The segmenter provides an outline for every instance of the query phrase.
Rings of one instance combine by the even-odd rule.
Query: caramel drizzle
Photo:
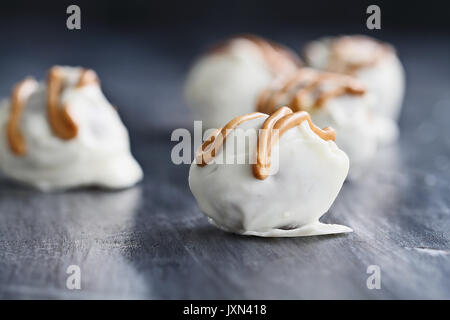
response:
[[[343,73],[351,75],[355,74],[358,70],[376,65],[376,64],[388,54],[394,52],[394,49],[389,45],[365,36],[343,36],[333,40],[330,47],[330,57],[327,69],[328,71]],[[347,47],[353,45],[360,45],[358,46],[371,45],[375,47],[369,52],[370,56],[366,59],[358,62],[356,61],[349,61],[347,58]]]
[[[213,54],[216,53],[226,52],[232,41],[240,39],[244,39],[249,41],[256,45],[259,48],[273,75],[277,76],[290,72],[300,67],[302,64],[297,55],[289,49],[280,45],[257,36],[249,34],[245,34],[236,36],[213,47],[208,52]]]
[[[262,127],[263,129],[258,137],[257,152],[257,161],[253,166],[253,173],[256,178],[262,180],[266,179],[270,175],[271,157],[271,152],[274,145],[278,142],[282,135],[290,129],[299,125],[306,120],[308,123],[311,130],[321,138],[326,141],[332,140],[335,141],[336,137],[336,131],[332,128],[328,127],[321,129],[313,123],[309,114],[304,111],[293,112],[289,107],[282,107],[267,118]],[[279,134],[274,134],[275,131]]]
[[[336,139],[336,133],[334,129],[328,127],[323,129],[318,128],[312,121],[310,116],[307,112],[301,111],[294,113],[289,107],[282,107],[266,119],[262,126],[258,136],[256,163],[252,167],[254,177],[260,180],[266,179],[270,173],[270,165],[272,148],[278,142],[282,135],[290,129],[299,125],[306,120],[312,131],[325,141]],[[264,116],[264,114],[256,112],[234,118],[226,126],[212,134],[204,143],[198,151],[196,155],[197,166],[202,167],[210,163],[215,156],[217,151],[222,148],[227,136],[232,132],[230,131],[244,122]]]
[[[260,49],[263,55],[265,60],[270,67],[273,74],[277,76],[284,73],[289,72],[293,69],[299,68],[301,65],[300,59],[289,49],[285,47],[257,36],[253,35],[243,35],[242,38],[246,39],[252,42],[257,45]]]
[[[82,69],[80,77],[76,85],[76,88],[82,88],[82,87],[94,84],[98,85],[99,84],[99,80],[97,75],[96,72],[91,69]]]
[[[65,84],[65,80],[63,71],[60,67],[56,66],[50,69],[47,81],[47,113],[49,124],[54,134],[61,139],[66,140],[74,139],[78,132],[78,126],[72,118],[68,110],[68,106],[66,103],[61,109],[60,104],[60,96]],[[12,152],[17,155],[24,155],[26,152],[26,143],[20,130],[19,125],[21,115],[29,97],[37,87],[37,82],[33,79],[27,78],[16,86],[13,91],[11,97],[11,112],[7,127],[9,145]],[[81,88],[88,85],[99,83],[97,75],[93,70],[83,69],[75,88]]]
[[[12,152],[13,153],[18,156],[23,156],[26,152],[26,143],[24,137],[21,132],[19,127],[22,113],[28,99],[33,92],[37,89],[38,85],[35,79],[28,77],[16,85],[13,90],[11,96],[11,109],[8,122],[7,123],[7,135],[8,143]]]
[[[50,127],[55,135],[64,140],[69,140],[75,138],[78,132],[78,126],[69,113],[69,107],[66,103],[61,109],[60,104],[60,96],[65,85],[65,80],[62,69],[57,66],[51,68],[48,76],[47,95],[47,111]],[[93,70],[83,69],[79,79],[75,87],[80,88],[94,83],[98,84],[98,79],[96,74]]]
[[[244,122],[266,116],[262,113],[256,112],[237,117],[228,122],[222,129],[218,129],[214,131],[202,145],[196,154],[196,162],[198,166],[202,167],[210,163],[214,159],[216,155],[216,151],[219,151],[223,145],[226,139],[233,129],[234,129]]]
[[[260,95],[257,102],[257,111],[270,114],[277,110],[281,105],[286,104],[294,111],[301,111],[307,109],[321,108],[325,105],[327,101],[333,98],[347,94],[356,95],[363,95],[365,92],[365,88],[360,82],[355,79],[342,75],[330,73],[320,72],[307,68],[303,68],[282,82],[274,82],[271,87],[264,90]],[[324,89],[325,84],[331,84],[334,89]]]
[[[48,76],[47,97],[47,111],[49,123],[52,130],[55,135],[64,140],[69,140],[74,138],[78,132],[78,126],[69,114],[67,104],[60,108],[60,104],[59,102],[61,93],[64,88],[64,79],[62,71],[59,67],[53,67],[50,71]]]

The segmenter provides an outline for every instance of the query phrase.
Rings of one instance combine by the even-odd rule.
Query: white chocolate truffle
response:
[[[39,83],[29,77],[15,87],[10,101],[4,101],[0,106],[0,169],[5,176],[45,191],[65,189],[86,186],[97,186],[116,189],[132,186],[142,179],[143,173],[139,165],[130,153],[129,138],[127,130],[121,121],[116,110],[104,97],[94,71],[78,68],[56,66],[51,69],[46,83]]]
[[[305,50],[305,58],[308,65],[315,68],[327,71],[349,74],[354,76],[361,80],[374,95],[376,97],[375,112],[379,115],[395,120],[399,117],[403,100],[405,83],[405,79],[403,67],[394,50],[390,45],[378,41],[366,36],[356,35],[354,36],[344,36],[332,38],[324,38],[310,43]]]
[[[308,120],[309,116],[306,112],[293,113],[289,108],[282,108],[271,116],[260,113],[254,113],[233,119],[224,128],[228,130],[234,122],[235,127],[231,129],[222,146],[216,149],[215,158],[208,157],[209,148],[202,156],[201,150],[197,155],[196,160],[190,167],[189,186],[202,212],[209,217],[210,222],[223,230],[240,234],[267,237],[285,237],[304,236],[352,232],[350,228],[341,225],[325,224],[319,222],[319,218],[328,211],[338,194],[347,175],[349,164],[348,156],[336,146],[334,141],[324,139],[320,134],[334,133],[331,128],[320,130]],[[260,128],[272,121],[276,125],[266,132],[279,132],[279,141],[269,139],[276,147],[272,152],[264,153],[262,148],[250,143],[242,144],[231,142],[244,138],[249,132],[260,132],[258,142],[262,139]],[[229,159],[235,160],[242,156],[255,155],[258,161],[254,164],[250,161],[220,164],[215,161],[224,155]],[[263,157],[269,153],[269,159]],[[221,140],[216,136],[215,141]],[[277,125],[284,121],[283,125]],[[259,171],[254,168],[263,169]]]
[[[258,111],[270,114],[281,107],[286,105],[295,111],[307,111],[318,126],[330,126],[337,130],[337,143],[341,149],[345,151],[349,157],[351,165],[350,176],[355,178],[363,170],[368,161],[372,159],[379,146],[393,141],[397,136],[397,129],[395,124],[392,120],[380,117],[374,114],[372,106],[374,99],[372,95],[368,94],[362,82],[349,76],[339,74],[322,72],[308,68],[304,68],[280,81],[276,81],[261,93],[257,107]]]
[[[300,65],[298,57],[292,52],[286,48],[255,36],[242,36],[228,40],[212,49],[201,57],[197,61],[190,71],[185,84],[185,99],[192,112],[195,120],[203,120],[203,129],[218,128],[226,121],[242,114],[253,112],[256,99],[261,90],[267,86],[273,79],[295,71]]]

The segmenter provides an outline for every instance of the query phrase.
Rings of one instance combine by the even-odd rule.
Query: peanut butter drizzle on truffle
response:
[[[258,179],[263,180],[267,178],[270,172],[270,160],[272,148],[286,131],[301,124],[302,122],[307,121],[312,131],[325,141],[331,140],[335,141],[336,133],[334,129],[328,128],[321,129],[314,125],[308,113],[303,111],[294,113],[289,107],[282,107],[266,119],[262,126],[258,136],[257,151],[257,162],[253,165],[252,169],[254,177]],[[246,115],[240,116],[230,121],[226,126],[212,134],[204,143],[198,151],[196,155],[197,166],[203,167],[212,161],[216,154],[216,149],[218,152],[225,142],[226,138],[231,132],[231,130],[235,128],[244,122],[261,117],[266,115],[259,113],[252,113]]]
[[[68,112],[68,105],[64,105],[61,109],[60,104],[60,96],[63,89],[65,80],[61,68],[56,66],[51,68],[48,76],[47,87],[47,113],[50,126],[55,135],[64,140],[69,140],[74,138],[78,132],[78,127]]]
[[[292,71],[293,67],[298,68],[301,66],[300,60],[294,52],[289,49],[285,47],[257,36],[251,35],[243,35],[242,38],[246,39],[252,42],[257,45],[260,49],[273,74],[277,75]]]
[[[238,35],[220,43],[212,48],[209,52],[210,54],[226,52],[233,41],[243,39],[251,42],[259,48],[272,73],[276,76],[291,72],[302,65],[301,61],[295,53],[288,48],[255,35],[247,34]]]
[[[294,111],[311,110],[324,106],[327,101],[332,98],[347,94],[356,95],[363,95],[365,92],[365,87],[357,80],[345,75],[315,71],[315,70],[307,68],[302,68],[292,75],[281,80],[276,81],[268,88],[262,91],[257,102],[257,111],[270,114],[277,110],[281,106],[286,104]]]
[[[60,96],[65,84],[63,72],[60,67],[56,66],[51,68],[48,76],[47,95],[47,113],[51,129],[55,135],[64,140],[69,140],[75,138],[78,132],[78,126],[72,118],[68,110],[68,106],[67,104],[60,108]],[[95,72],[89,69],[83,69],[79,79],[75,87],[80,88],[92,84],[98,84],[98,78]]]
[[[329,127],[322,129],[318,128],[312,121],[310,116],[306,111],[293,112],[289,107],[282,107],[271,115],[264,123],[258,137],[257,152],[257,161],[253,166],[253,173],[256,178],[262,180],[266,179],[270,173],[270,163],[272,147],[276,144],[284,133],[290,129],[299,125],[306,120],[308,123],[312,131],[325,141],[331,140],[335,141],[336,137],[336,133],[334,129]],[[273,133],[277,131],[277,135]]]
[[[74,139],[78,132],[78,127],[68,112],[68,105],[60,107],[60,96],[65,84],[65,80],[62,69],[57,66],[53,66],[49,72],[47,82],[47,114],[49,123],[53,133],[60,138],[64,140]],[[37,82],[31,78],[26,78],[14,88],[11,97],[11,110],[9,120],[7,126],[7,132],[9,145],[12,152],[17,155],[24,155],[26,152],[26,143],[19,128],[20,118],[28,98],[38,86]],[[75,88],[81,88],[88,85],[99,83],[98,77],[94,71],[89,69],[83,69]]]
[[[256,112],[236,117],[229,122],[221,129],[219,129],[212,133],[208,139],[204,142],[196,154],[196,161],[198,166],[202,167],[208,164],[212,161],[216,155],[216,151],[220,150],[231,131],[244,122],[266,116],[262,113]]]
[[[90,69],[82,69],[80,77],[76,85],[76,88],[81,88],[88,85],[95,84],[99,85],[99,80],[97,75],[96,72]]]
[[[388,55],[393,53],[394,49],[389,45],[368,37],[359,35],[354,36],[343,36],[333,39],[330,46],[330,56],[327,70],[334,72],[343,73],[351,75],[355,74],[360,69],[373,66]]]
[[[37,89],[38,83],[32,77],[28,77],[16,85],[13,90],[11,96],[11,103],[9,119],[7,123],[7,137],[9,146],[11,150],[15,155],[19,156],[23,156],[26,152],[26,142],[19,128],[21,116],[24,108],[30,95]]]

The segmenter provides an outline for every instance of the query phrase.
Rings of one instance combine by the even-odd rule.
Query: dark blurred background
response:
[[[131,134],[133,153],[145,171],[145,179],[137,188],[117,193],[101,193],[90,190],[50,195],[14,188],[0,180],[0,297],[77,298],[113,297],[224,299],[287,298],[449,298],[450,132],[450,3],[442,1],[288,1],[284,0],[252,1],[56,1],[52,2],[15,0],[0,2],[0,98],[8,96],[13,84],[29,74],[42,79],[50,66],[57,64],[78,65],[93,68],[98,72],[106,96],[118,109]],[[346,183],[332,210],[331,221],[351,226],[356,232],[342,237],[261,240],[228,235],[208,226],[187,185],[188,165],[175,166],[171,161],[170,129],[181,126],[192,128],[189,112],[183,102],[182,91],[184,78],[194,58],[214,42],[234,34],[252,32],[285,44],[298,51],[310,40],[327,35],[362,33],[390,42],[395,46],[406,71],[407,88],[400,123],[401,134],[398,143],[379,152],[367,177],[356,183]],[[66,291],[66,266],[79,263],[83,271],[83,292]],[[372,264],[382,265],[383,290],[366,290],[366,267]],[[81,6],[81,30],[70,31],[66,27],[66,9],[71,3]],[[381,7],[381,30],[368,30],[366,9],[372,3]]]
[[[84,17],[89,26],[122,27],[126,26],[139,27],[169,27],[186,28],[194,25],[201,26],[221,26],[226,28],[237,23],[260,25],[280,24],[285,25],[315,25],[328,26],[357,25],[365,22],[365,10],[368,5],[375,4],[380,6],[383,12],[383,24],[385,28],[419,29],[428,28],[449,28],[449,4],[445,1],[430,0],[426,1],[377,1],[355,0],[340,1],[324,0],[306,1],[272,0],[265,1],[251,0],[238,0],[218,1],[210,0],[176,1],[147,1],[143,0],[111,1],[104,0],[90,1],[31,1],[17,0],[2,2],[2,21],[6,18],[41,18],[55,23],[66,21],[61,14],[69,4],[76,4],[85,10]]]
[[[286,44],[298,50],[308,41],[321,36],[348,33],[363,33],[394,43],[404,63],[411,66],[407,70],[408,82],[422,81],[424,77],[432,76],[450,78],[439,63],[450,59],[450,4],[443,1],[333,1],[329,0],[297,1],[278,0],[262,1],[251,0],[247,1],[140,1],[136,0],[120,1],[3,1],[0,5],[0,96],[7,96],[13,84],[29,73],[41,79],[52,64],[82,65],[97,70],[102,80],[104,90],[108,98],[119,107],[124,121],[132,123],[131,131],[183,126],[189,125],[189,113],[183,104],[182,87],[185,74],[196,55],[215,41],[236,33],[252,32]],[[372,3],[381,7],[382,30],[367,30],[366,25],[366,7]],[[81,30],[71,31],[66,28],[66,9],[71,3],[81,7]],[[436,87],[426,86],[429,91],[416,98],[428,103],[436,97]],[[401,123],[413,123],[424,115],[420,112],[411,114],[412,119],[401,119]],[[430,60],[428,65],[417,64],[422,60]],[[442,86],[446,83],[437,79],[436,83]],[[406,101],[411,98],[407,91]]]

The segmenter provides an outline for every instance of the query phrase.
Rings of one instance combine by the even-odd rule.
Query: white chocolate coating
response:
[[[349,163],[347,155],[332,141],[325,141],[313,132],[305,120],[301,125],[290,129],[281,137],[277,148],[273,150],[271,164],[272,174],[264,180],[256,179],[252,173],[252,165],[247,162],[243,164],[218,164],[214,162],[202,167],[198,166],[195,162],[191,165],[189,176],[189,186],[201,210],[213,224],[224,230],[240,234],[268,237],[282,237],[303,236],[351,232],[349,227],[319,223],[319,218],[328,211],[337,196],[348,173]],[[226,140],[223,148],[216,157],[220,158],[224,151],[228,157],[234,158],[244,154],[256,154],[256,145],[238,143],[236,149],[228,150],[227,148],[234,137],[244,135],[247,129],[260,129],[267,116],[242,123],[238,128],[243,130],[234,130]]]
[[[276,77],[296,70],[298,66],[291,60],[285,57],[278,66],[281,70],[279,75],[274,74],[260,47],[253,42],[245,38],[235,38],[228,42],[226,49],[208,53],[199,59],[189,72],[185,85],[185,101],[192,111],[195,120],[203,120],[203,128],[219,128],[227,120],[243,114],[249,113],[254,111],[258,94]]]
[[[368,163],[375,155],[380,146],[393,142],[398,136],[397,126],[393,120],[377,115],[373,110],[374,96],[366,91],[363,84],[354,78],[344,75],[332,73],[326,73],[308,68],[303,68],[292,76],[287,78],[282,81],[274,83],[263,92],[258,107],[258,111],[271,113],[280,108],[287,105],[293,107],[296,111],[303,110],[310,114],[313,122],[320,127],[330,126],[337,131],[336,142],[341,149],[349,156],[351,168],[349,178],[356,177],[365,170]],[[354,89],[332,95],[331,93],[339,91],[338,88],[344,88],[348,86]],[[319,104],[318,102],[321,96],[328,96]],[[294,100],[301,95],[301,102]],[[313,90],[311,84],[315,84]]]
[[[361,80],[367,87],[369,92],[373,94],[377,100],[374,106],[374,112],[378,115],[392,119],[397,120],[400,114],[404,94],[405,82],[404,69],[394,50],[387,45],[365,36],[344,36],[346,37],[328,38],[323,38],[312,42],[305,48],[305,58],[308,65],[317,69],[336,72],[346,72],[336,65],[336,60],[333,65],[331,61],[332,45],[334,41],[338,41],[344,39],[351,40],[350,44],[342,54],[342,56],[345,60],[337,61],[337,64],[345,65],[347,63],[362,64],[369,62],[367,66],[358,68],[351,74]],[[369,60],[376,59],[375,54],[382,56],[372,65]],[[381,46],[386,46],[386,50],[380,54],[380,45]]]
[[[21,117],[20,128],[27,145],[27,151],[22,157],[12,153],[5,134],[11,106],[9,101],[3,101],[0,105],[0,168],[3,174],[11,178],[45,191],[65,189],[86,186],[98,186],[108,188],[124,188],[134,185],[143,178],[143,171],[130,152],[128,132],[114,107],[107,101],[98,85],[93,84],[78,88],[74,87],[81,73],[81,68],[62,67],[67,83],[61,94],[61,104],[68,103],[69,107],[68,111],[76,123],[79,129],[76,137],[70,140],[62,140],[54,135],[49,125],[46,107],[46,83],[41,83],[28,99]]]

